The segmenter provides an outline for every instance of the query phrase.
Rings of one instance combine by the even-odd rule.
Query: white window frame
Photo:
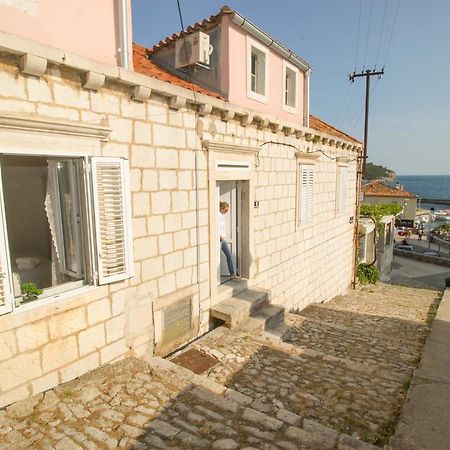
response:
[[[298,162],[297,183],[298,183],[297,190],[297,220],[298,226],[309,225],[314,224],[314,206],[315,194],[316,172],[316,164],[309,162]],[[306,178],[306,186],[303,182],[304,174]]]
[[[83,227],[86,231],[83,257],[86,262],[84,279],[46,289],[39,300],[16,307],[13,290],[12,275],[7,234],[2,180],[0,167],[0,275],[3,279],[4,304],[0,306],[0,315],[10,313],[27,311],[73,297],[103,284],[113,283],[111,279],[100,281],[98,274],[99,263],[96,252],[95,215],[96,209],[94,204],[91,162],[96,156],[101,154],[101,142],[112,131],[106,127],[80,124],[62,121],[55,121],[3,115],[0,114],[0,130],[1,154],[8,155],[50,157],[54,159],[79,159],[83,161],[83,173],[84,185],[79,184],[83,189],[81,210],[85,214]],[[128,266],[122,277],[116,277],[116,281],[132,277],[134,272],[133,243],[131,221],[131,198],[128,161],[122,158],[108,158],[116,161],[120,160],[122,166],[123,196],[126,204],[124,208],[126,226]],[[102,160],[106,158],[98,156]]]
[[[348,187],[349,175],[349,169],[347,165],[338,165],[336,171],[336,214],[339,215],[343,214],[347,208]]]
[[[256,41],[252,39],[247,36],[247,97],[253,100],[263,103],[268,104],[269,75],[269,52],[268,48]],[[254,48],[260,52],[264,54],[265,61],[264,74],[264,94],[262,94],[252,91],[251,86],[251,64],[252,48]]]
[[[283,59],[282,78],[282,97],[281,101],[283,110],[292,114],[297,114],[298,112],[299,85],[300,73],[298,68]],[[295,105],[291,106],[286,103],[285,98],[287,87],[286,79],[287,69],[293,71],[295,75]]]

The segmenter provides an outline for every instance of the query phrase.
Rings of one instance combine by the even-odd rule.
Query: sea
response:
[[[394,185],[398,181],[406,191],[416,194],[419,198],[418,205],[421,209],[430,210],[430,211],[435,210],[450,209],[450,205],[444,205],[436,203],[424,203],[420,201],[421,198],[444,199],[450,200],[450,175],[440,176],[402,176],[398,175],[396,179],[390,183]],[[445,220],[436,220],[436,221],[425,224],[425,228],[434,228],[447,221]]]

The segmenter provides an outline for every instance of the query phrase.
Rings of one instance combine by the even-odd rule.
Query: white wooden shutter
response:
[[[301,224],[312,223],[313,219],[314,203],[314,165],[305,165],[301,164],[299,172],[300,179],[299,180],[299,186],[300,192],[299,199],[300,203],[299,208],[299,223]]]
[[[0,314],[11,312],[13,307],[13,295],[11,291],[11,278],[9,260],[9,254],[7,244],[7,238],[5,214],[4,208],[3,191],[1,177],[0,173]]]
[[[347,186],[348,172],[346,167],[338,167],[338,188],[337,201],[338,199],[337,212],[341,213],[346,209],[347,190]]]
[[[131,197],[129,183],[129,168],[128,161],[120,158],[94,157],[91,161],[95,227],[95,239],[98,269],[98,278],[99,284],[105,284],[125,279],[133,276],[133,244],[131,232]]]

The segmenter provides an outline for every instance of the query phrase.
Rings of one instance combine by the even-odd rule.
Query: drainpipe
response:
[[[309,127],[309,103],[310,81],[310,71],[309,69],[305,71],[304,86],[304,118],[303,122],[305,127]]]
[[[129,67],[129,55],[128,24],[128,0],[118,0],[118,4],[119,34],[119,44],[120,46],[118,50],[119,54],[119,65],[128,71]]]

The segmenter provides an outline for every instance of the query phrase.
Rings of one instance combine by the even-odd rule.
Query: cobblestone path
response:
[[[359,438],[381,445],[392,429],[410,377],[417,364],[423,342],[427,334],[428,309],[439,295],[435,291],[383,285],[362,289],[324,305],[312,306],[296,314],[287,314],[287,321],[292,328],[289,342],[282,343],[242,331],[220,327],[192,345],[217,358],[217,364],[204,377],[160,358],[151,358],[146,362],[130,359],[101,368],[78,379],[0,410],[0,449],[78,450],[83,449],[253,449],[368,450],[374,448]]]
[[[273,415],[279,405],[303,417],[317,421],[340,431],[351,434],[369,442],[384,444],[393,431],[413,372],[420,360],[421,350],[430,329],[427,322],[430,306],[440,298],[440,293],[432,290],[380,284],[375,286],[361,288],[326,304],[313,305],[296,314],[286,314],[286,322],[292,327],[287,343],[270,343],[235,332],[234,336],[220,330],[196,345],[205,352],[218,356],[222,363],[212,369],[209,375],[217,381],[256,399],[252,407]]]

